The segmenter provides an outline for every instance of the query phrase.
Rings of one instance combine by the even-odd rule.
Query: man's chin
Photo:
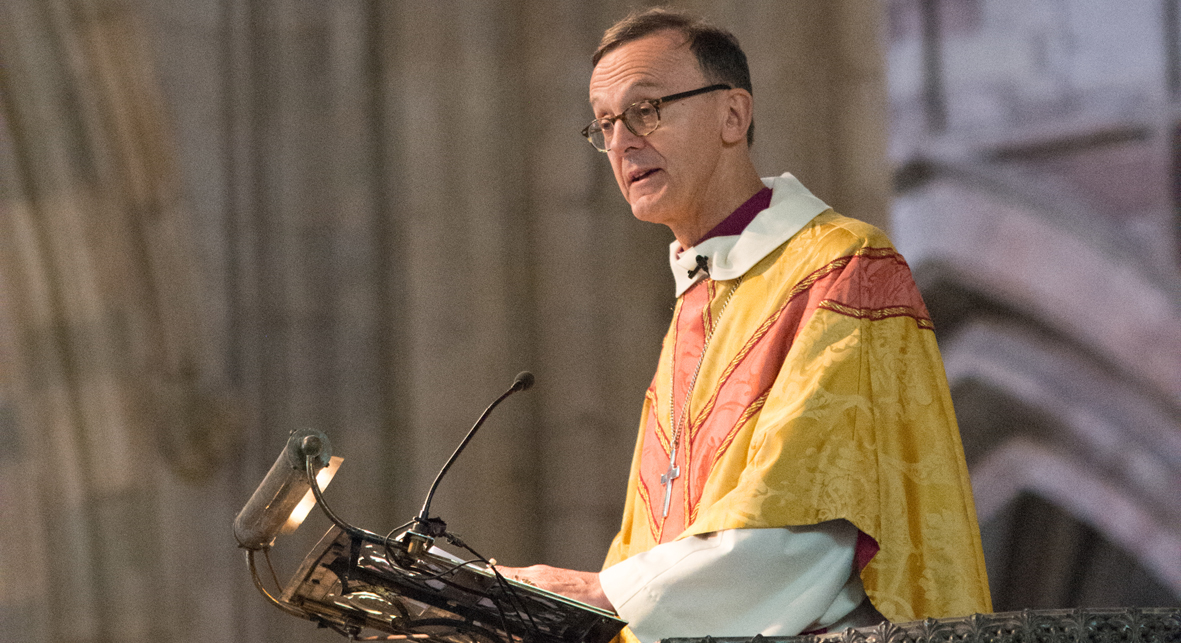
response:
[[[666,208],[662,208],[648,199],[641,199],[631,205],[633,216],[640,221],[668,225],[669,221],[669,214]]]
[[[648,211],[639,209],[633,208],[633,215],[637,220],[649,223],[660,224],[666,224],[664,219]]]

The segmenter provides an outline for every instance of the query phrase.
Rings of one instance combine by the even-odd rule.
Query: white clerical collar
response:
[[[744,274],[757,263],[793,236],[817,215],[830,208],[815,196],[788,172],[778,177],[762,178],[763,183],[773,191],[769,207],[758,214],[740,234],[710,238],[685,250],[675,239],[670,246],[670,265],[676,281],[676,297],[680,296],[693,284],[708,277],[718,281],[734,279]],[[696,270],[699,255],[708,259],[708,270]]]

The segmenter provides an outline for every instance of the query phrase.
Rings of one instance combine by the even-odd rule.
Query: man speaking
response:
[[[594,56],[589,95],[595,118],[582,134],[608,158],[623,195],[638,219],[668,226],[676,236],[669,253],[678,298],[656,372],[645,398],[622,524],[599,574],[539,566],[506,570],[510,576],[615,612],[630,623],[624,634],[646,642],[668,637],[790,635],[877,623],[955,616],[992,610],[967,469],[932,324],[906,264],[880,230],[835,213],[789,174],[760,180],[751,160],[753,105],[746,57],[731,34],[679,13],[656,9],[632,15],[609,29]]]

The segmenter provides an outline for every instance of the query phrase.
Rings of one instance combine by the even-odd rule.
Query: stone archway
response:
[[[1073,219],[1044,206],[1053,199],[1024,199],[1020,190],[982,171],[936,169],[929,181],[902,195],[896,203],[894,236],[922,284],[936,322],[968,457],[998,607],[1066,607],[1056,603],[1093,600],[1132,601],[1147,595],[1174,602],[1181,596],[1181,502],[1174,491],[1181,485],[1181,310],[1175,282],[1142,266],[1108,238],[1078,226]],[[1099,590],[1094,589],[1107,561],[1079,544],[1084,536],[1114,551],[1105,557],[1146,571],[1150,581],[1130,572]],[[1016,532],[1040,530],[1046,533],[1020,544]],[[1004,565],[1018,551],[1028,559],[1022,568]],[[1054,528],[1044,516],[1061,512]]]

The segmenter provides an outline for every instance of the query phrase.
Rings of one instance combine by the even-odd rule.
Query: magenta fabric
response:
[[[703,237],[695,243],[699,244],[708,239],[715,237],[738,235],[742,233],[756,215],[770,206],[772,190],[765,187],[741,205],[725,219],[712,229]]]

